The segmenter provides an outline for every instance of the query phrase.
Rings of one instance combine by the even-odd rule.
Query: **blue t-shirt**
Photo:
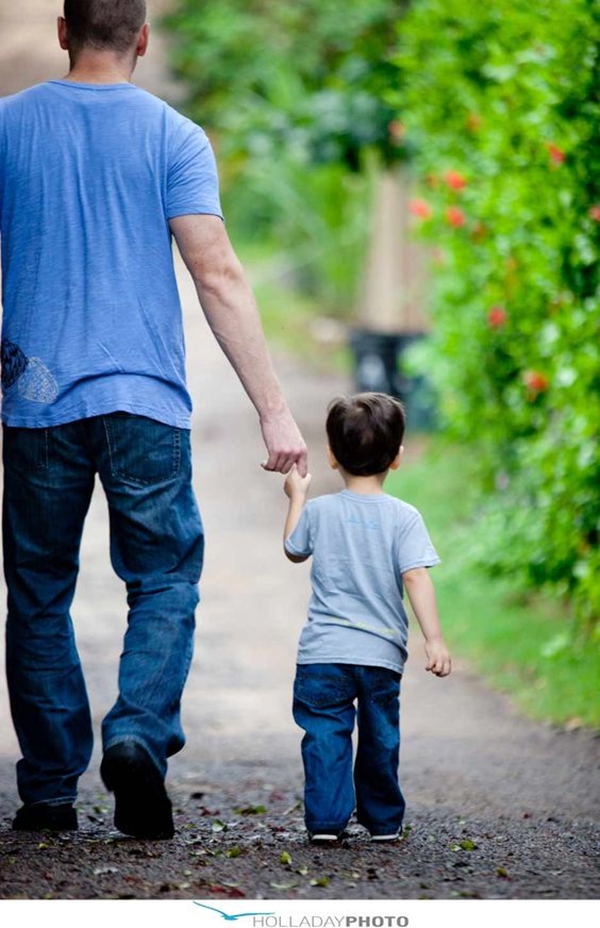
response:
[[[346,663],[367,666],[381,666],[402,673],[407,656],[408,619],[403,600],[402,574],[412,569],[432,566],[440,562],[419,512],[412,506],[385,493],[369,495],[345,491],[308,500],[296,527],[284,544],[288,553],[300,556],[312,555],[311,575],[312,591],[308,609],[308,620],[301,632],[297,663]]]
[[[147,416],[180,428],[190,428],[191,401],[186,385],[184,336],[181,309],[174,270],[169,219],[183,214],[221,214],[216,166],[210,144],[203,130],[156,97],[132,84],[87,85],[56,79],[0,100],[0,226],[3,294],[2,353],[3,422],[11,426],[44,427],[120,410]]]

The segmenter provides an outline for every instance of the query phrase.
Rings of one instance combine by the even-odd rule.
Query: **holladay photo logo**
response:
[[[228,913],[214,906],[195,901],[194,904],[204,909],[212,911],[226,921],[237,921],[241,919],[251,919],[252,928],[408,928],[409,920],[407,916],[379,915],[312,915],[289,917],[283,917],[274,912],[258,911],[234,913]]]

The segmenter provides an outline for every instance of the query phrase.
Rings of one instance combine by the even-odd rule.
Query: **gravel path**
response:
[[[13,768],[18,752],[10,722],[4,680],[0,684],[0,899],[403,899],[513,899],[596,900],[599,894],[598,842],[600,813],[599,740],[586,731],[565,732],[530,723],[517,714],[507,699],[491,692],[458,656],[452,676],[440,681],[423,672],[421,641],[412,641],[412,656],[403,686],[403,786],[408,801],[406,839],[396,847],[373,846],[359,825],[351,825],[346,847],[319,851],[306,845],[302,823],[299,733],[291,719],[290,705],[296,643],[308,597],[308,565],[291,565],[282,557],[280,535],[285,506],[280,479],[260,470],[263,451],[254,412],[206,329],[188,278],[180,276],[187,322],[189,378],[195,402],[195,481],[207,533],[207,552],[195,658],[183,706],[188,745],[170,764],[169,785],[176,809],[177,835],[172,842],[143,842],[119,836],[112,826],[112,803],[98,778],[99,750],[81,785],[79,833],[54,837],[13,833],[9,825],[17,803]],[[97,730],[114,697],[117,663],[124,620],[124,596],[108,561],[106,513],[102,495],[96,493],[86,527],[79,589],[73,612]],[[66,70],[62,54],[35,59],[44,42],[53,42],[55,3],[48,0],[25,0],[18,24],[8,23],[8,2],[0,3],[0,94]],[[279,358],[278,366],[289,400],[309,442],[315,494],[337,488],[336,477],[325,468],[322,424],[328,399],[351,385],[335,377],[308,372],[288,358]],[[139,70],[139,82],[158,92],[164,86],[160,45]]]

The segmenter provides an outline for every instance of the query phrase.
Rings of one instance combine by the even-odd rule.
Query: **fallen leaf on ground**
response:
[[[330,878],[326,876],[321,877],[310,880],[310,885],[313,886],[326,887],[331,883]]]
[[[470,839],[464,839],[457,843],[453,843],[450,848],[453,851],[460,851],[458,850],[471,851],[477,849],[477,844]]]
[[[239,857],[242,853],[242,849],[238,846],[235,846],[225,851],[225,857],[230,858],[235,858]]]

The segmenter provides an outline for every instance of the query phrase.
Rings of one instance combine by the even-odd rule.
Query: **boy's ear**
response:
[[[399,468],[404,451],[404,447],[400,446],[397,456],[391,464],[390,467],[391,470],[395,470]]]
[[[326,450],[328,460],[331,468],[334,469],[338,469],[339,465],[328,443],[327,445]]]

